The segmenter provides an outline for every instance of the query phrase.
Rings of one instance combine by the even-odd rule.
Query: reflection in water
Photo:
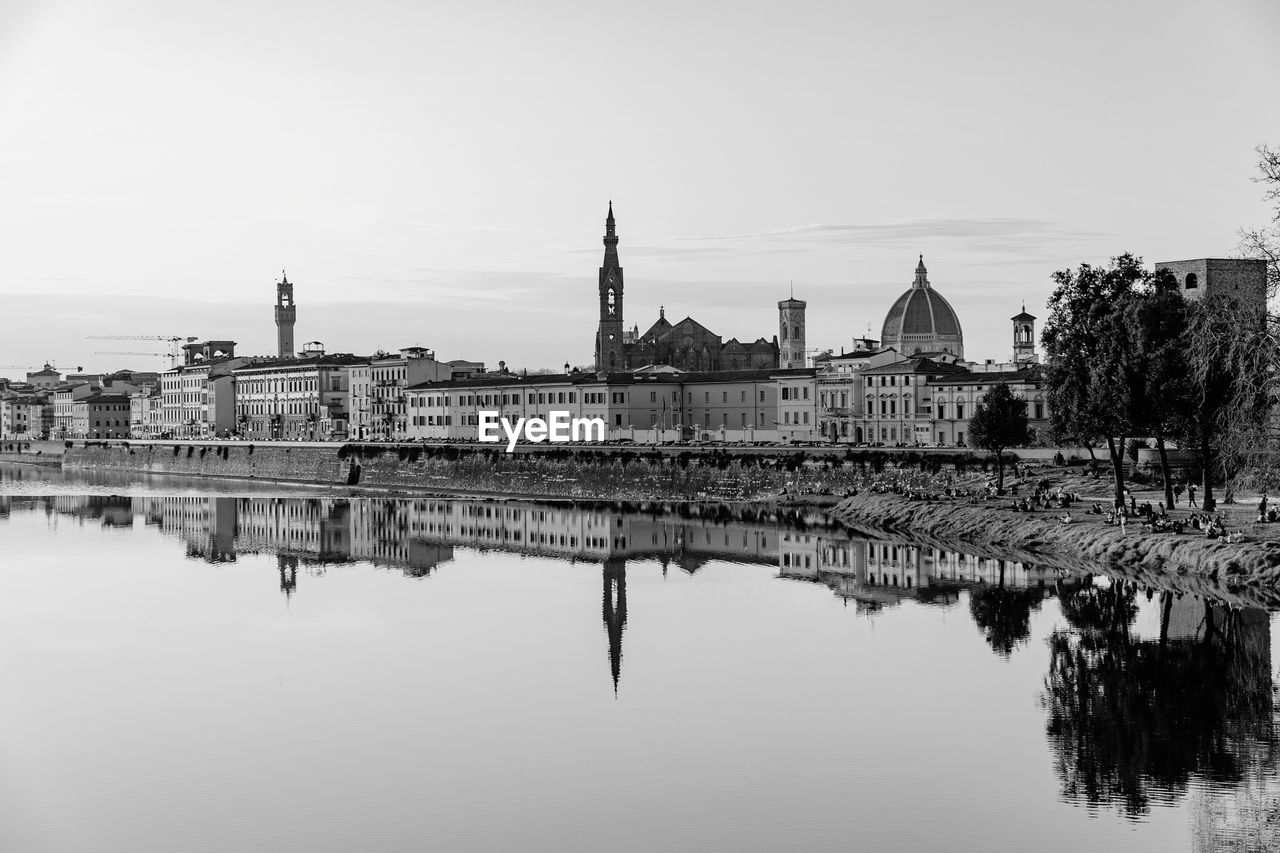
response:
[[[183,542],[188,556],[214,563],[232,562],[245,553],[274,555],[284,596],[298,593],[300,577],[320,575],[331,565],[363,562],[398,570],[412,578],[426,578],[454,560],[454,549],[507,551],[601,565],[603,617],[613,691],[619,691],[627,615],[627,562],[653,561],[694,574],[712,560],[776,566],[781,579],[825,585],[858,615],[885,614],[904,602],[945,609],[966,597],[972,622],[995,654],[1006,659],[1029,642],[1048,601],[1057,598],[1060,613],[1047,637],[1049,658],[1042,696],[1050,754],[1066,801],[1137,817],[1187,796],[1194,809],[1192,835],[1201,849],[1248,848],[1258,839],[1280,841],[1280,781],[1277,776],[1269,613],[1259,608],[1239,607],[1105,577],[1066,577],[1040,567],[898,541],[871,540],[840,527],[821,514],[719,506],[587,505],[423,499],[131,496],[0,497],[0,518],[22,510],[114,528],[130,528],[137,520]],[[1155,616],[1150,637],[1135,629],[1143,613]]]
[[[1133,818],[1149,812],[1152,802],[1168,802],[1184,793],[1193,781],[1234,789],[1252,776],[1255,783],[1264,778],[1274,791],[1275,727],[1268,613],[1257,609],[1229,609],[1204,600],[1165,591],[1158,594],[1159,629],[1156,637],[1140,640],[1130,632],[1138,611],[1138,588],[1130,582],[1084,584],[1063,599],[1062,608],[1069,627],[1052,632],[1044,701],[1048,716],[1047,730],[1065,798],[1092,806],[1110,806]]]

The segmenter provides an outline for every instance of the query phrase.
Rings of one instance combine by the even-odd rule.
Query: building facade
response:
[[[678,373],[674,370],[600,375],[586,372],[537,376],[496,375],[412,386],[408,394],[410,440],[477,440],[481,411],[493,411],[513,424],[520,418],[549,418],[551,412],[567,412],[571,418],[598,418],[605,422],[608,439],[622,438],[649,443],[685,440],[770,441],[779,439],[779,424],[786,415],[779,404],[780,381],[795,385],[796,410],[813,412],[813,369]]]
[[[0,399],[0,438],[9,439],[34,439],[48,436],[52,427],[52,408],[45,398],[33,395],[15,395]]]
[[[162,374],[160,378],[160,424],[158,438],[214,438],[231,436],[236,430],[235,392],[232,375],[236,368],[254,362],[254,358],[235,356],[235,341],[220,340],[184,345],[184,363]]]
[[[368,362],[365,358],[348,354],[327,354],[313,351],[308,357],[268,360],[240,367],[233,371],[236,434],[244,440],[280,440],[313,441],[345,440],[348,436],[347,418],[349,367]]]
[[[130,400],[128,394],[99,392],[74,401],[72,405],[73,419],[72,433],[74,438],[97,440],[130,438]]]

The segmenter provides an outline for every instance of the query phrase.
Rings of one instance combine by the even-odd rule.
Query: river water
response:
[[[1272,637],[1276,616],[1246,600],[1214,601],[1097,575],[1066,578],[1033,566],[857,537],[817,513],[771,513],[743,507],[618,506],[353,497],[303,488],[90,474],[0,464],[0,646],[6,683],[0,694],[0,849],[18,851],[779,851],[1268,850],[1280,837]]]

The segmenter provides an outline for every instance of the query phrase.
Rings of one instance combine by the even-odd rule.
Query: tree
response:
[[[1159,271],[1148,277],[1145,288],[1122,297],[1115,307],[1106,356],[1097,368],[1106,375],[1107,405],[1119,409],[1136,434],[1154,438],[1159,456],[1166,504],[1172,508],[1174,498],[1165,440],[1183,431],[1189,411],[1194,389],[1188,359],[1187,336],[1187,303],[1178,291],[1176,279],[1168,271]],[[1132,444],[1145,445],[1134,438]]]
[[[1113,259],[1107,269],[1083,263],[1076,271],[1066,270],[1054,273],[1053,278],[1057,286],[1049,302],[1050,314],[1041,338],[1047,354],[1046,375],[1046,396],[1054,435],[1094,443],[1106,443],[1112,465],[1116,502],[1124,501],[1123,451],[1125,438],[1136,433],[1127,416],[1133,408],[1125,397],[1128,390],[1120,368],[1128,334],[1116,315],[1116,305],[1149,279],[1138,258],[1126,253]]]
[[[1257,166],[1259,175],[1253,179],[1266,187],[1263,198],[1276,204],[1276,208],[1270,225],[1259,228],[1241,228],[1238,250],[1244,257],[1261,258],[1267,261],[1268,275],[1268,296],[1275,296],[1280,289],[1280,148],[1271,148],[1264,145],[1257,147],[1258,161]]]
[[[990,451],[995,455],[997,467],[997,490],[1003,490],[1003,452],[1009,448],[1026,445],[1033,439],[1028,426],[1027,403],[1025,399],[1014,396],[1007,383],[1001,383],[992,387],[984,396],[977,410],[969,421],[969,439],[974,446]]]
[[[1254,307],[1239,304],[1225,294],[1203,298],[1188,307],[1187,356],[1194,387],[1184,440],[1200,452],[1203,471],[1203,509],[1213,508],[1212,482],[1219,475],[1230,490],[1232,480],[1245,466],[1264,467],[1273,465],[1274,424],[1270,412],[1277,393],[1275,365],[1280,357],[1280,343],[1275,320]]]

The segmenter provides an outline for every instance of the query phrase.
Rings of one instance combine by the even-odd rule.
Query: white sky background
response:
[[[441,356],[534,367],[591,361],[605,205],[614,199],[626,278],[625,322],[647,328],[662,303],[673,321],[689,313],[727,339],[776,335],[776,302],[794,288],[809,304],[809,345],[836,348],[880,325],[892,300],[910,284],[918,252],[963,323],[969,358],[1009,356],[1009,318],[1022,304],[1043,320],[1052,271],[1131,250],[1150,261],[1230,254],[1239,227],[1269,218],[1254,178],[1255,145],[1280,143],[1280,4],[1273,2],[746,2],[64,3],[0,3],[0,364],[159,367],[164,359],[92,356],[94,349],[159,350],[157,344],[84,340],[88,334],[177,334],[238,340],[241,353],[274,352],[274,281],[286,266],[298,299],[297,343],[319,339],[333,352],[429,345]]]

